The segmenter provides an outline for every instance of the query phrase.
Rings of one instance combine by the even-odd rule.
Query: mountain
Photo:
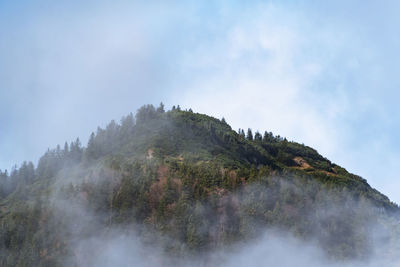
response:
[[[254,240],[268,229],[288,233],[302,240],[316,243],[334,261],[366,260],[374,255],[383,255],[389,259],[397,257],[400,247],[399,207],[368,184],[366,180],[329,161],[312,148],[266,132],[234,131],[225,121],[178,107],[166,112],[162,104],[157,108],[147,105],[140,108],[135,115],[131,114],[123,118],[120,123],[110,122],[105,129],[98,128],[97,132],[91,134],[86,147],[82,147],[79,140],[48,151],[41,157],[37,166],[24,162],[20,168],[14,168],[10,174],[0,171],[0,266],[100,266],[96,261],[109,246],[110,238],[123,237],[113,251],[114,255],[133,245],[120,247],[130,236],[139,241],[146,256],[157,267],[166,263],[163,255],[168,255],[168,261],[177,262],[183,258],[196,258]]]

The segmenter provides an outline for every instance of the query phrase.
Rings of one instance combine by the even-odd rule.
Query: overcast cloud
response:
[[[184,3],[153,1],[147,4],[128,1],[43,1],[1,1],[0,9],[0,168],[5,169],[24,160],[36,161],[47,148],[80,137],[85,144],[91,131],[138,108],[142,104],[163,102],[169,107],[176,104],[218,117],[225,117],[234,128],[248,128],[272,131],[289,139],[315,147],[320,153],[354,173],[362,175],[372,185],[399,203],[397,167],[400,157],[398,91],[400,62],[397,50],[400,38],[397,33],[400,22],[397,13],[400,5],[395,1],[323,1],[247,1],[243,3],[228,1],[188,2]]]

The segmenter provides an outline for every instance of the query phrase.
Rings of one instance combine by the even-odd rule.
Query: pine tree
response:
[[[119,128],[119,133],[118,135],[119,137],[117,141],[122,144],[126,143],[132,136],[134,131],[135,123],[134,118],[132,113],[129,114],[129,115],[121,119],[121,125]]]
[[[139,108],[136,114],[136,123],[139,124],[140,124],[146,121],[157,117],[157,112],[153,105],[149,104],[151,105],[145,105]]]
[[[157,112],[160,113],[164,113],[165,111],[164,106],[165,105],[161,102],[158,108],[157,107]]]
[[[67,142],[65,142],[63,152],[64,158],[66,158],[68,156],[69,152],[69,146]]]
[[[85,155],[87,159],[96,159],[98,155],[97,156],[95,136],[94,132],[92,132],[89,138],[89,139],[86,151],[85,150]]]
[[[76,163],[81,161],[83,151],[81,145],[81,143],[78,137],[75,142],[71,142],[70,149],[71,160]]]
[[[253,136],[252,131],[249,127],[248,129],[247,134],[247,139],[251,141],[253,140]]]
[[[263,139],[263,142],[272,142],[274,140],[274,136],[273,136],[272,132],[269,132],[265,131]]]

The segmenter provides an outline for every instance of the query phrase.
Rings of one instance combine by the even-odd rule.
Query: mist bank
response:
[[[212,199],[207,199],[197,204],[185,215],[191,218],[196,216],[196,220],[201,226],[196,229],[187,228],[187,232],[196,230],[196,236],[210,237],[208,246],[193,247],[185,240],[177,240],[173,233],[164,231],[163,226],[159,228],[146,222],[140,223],[133,218],[134,222],[110,223],[110,214],[99,213],[92,210],[84,195],[73,199],[63,199],[64,194],[52,198],[52,207],[64,229],[71,229],[69,235],[59,238],[68,242],[71,255],[64,259],[64,266],[228,266],[236,267],[253,266],[356,266],[397,266],[400,262],[399,254],[400,244],[400,227],[396,217],[389,216],[382,210],[365,200],[356,200],[347,192],[338,194],[327,191],[320,192],[319,204],[313,211],[299,217],[309,225],[308,233],[300,233],[298,229],[279,222],[282,211],[272,211],[270,221],[256,220],[250,215],[255,213],[255,206],[264,209],[268,205],[277,206],[276,202],[270,203],[267,195],[277,193],[264,184],[256,183],[235,191],[223,193],[218,200],[217,211],[212,205]],[[313,183],[299,187],[297,182],[292,183],[285,177],[275,177],[282,187],[292,189],[297,197],[306,198],[310,195],[302,195],[304,187],[319,186]],[[223,237],[234,225],[236,215],[240,217],[238,236],[236,240],[223,241]],[[342,250],[334,245],[339,243],[343,246],[348,246],[350,255],[339,257],[332,249]],[[363,220],[351,228],[345,221],[354,219]],[[358,245],[359,254],[355,254],[350,245]],[[252,194],[264,194],[257,198],[248,197]],[[302,202],[289,207],[294,211]],[[339,205],[336,198],[346,199]],[[233,207],[233,214],[228,212],[229,206]],[[93,179],[91,183],[102,182]],[[333,230],[329,227],[342,228]],[[333,224],[327,228],[326,224]],[[359,237],[361,242],[357,243]]]

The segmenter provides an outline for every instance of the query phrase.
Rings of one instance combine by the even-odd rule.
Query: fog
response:
[[[116,1],[53,2],[41,0],[37,1],[1,1],[0,7],[0,167],[3,171],[25,160],[37,161],[46,149],[79,137],[85,145],[90,133],[111,120],[135,111],[143,104],[164,102],[168,108],[178,104],[219,118],[224,117],[235,129],[244,125],[257,129],[264,129],[316,148],[322,155],[367,179],[369,183],[396,202],[400,202],[398,168],[400,157],[399,144],[398,77],[399,63],[397,50],[400,40],[396,33],[400,22],[396,12],[399,6],[396,1],[377,3],[361,1],[336,1],[332,3],[285,3],[254,1],[243,3],[222,1],[199,3]],[[99,213],[87,207],[83,193],[74,200],[64,198],[58,191],[69,183],[80,184],[82,170],[76,169],[62,174],[51,194],[52,212],[64,219],[59,237],[69,236],[65,246],[71,253],[63,263],[67,266],[219,266],[400,266],[397,246],[389,251],[388,232],[381,225],[367,224],[371,241],[371,255],[364,261],[333,262],[319,242],[318,228],[314,237],[307,240],[292,233],[257,225],[258,237],[197,255],[170,255],[168,243],[187,251],[186,247],[141,225],[128,224],[105,226],[109,214]],[[324,214],[340,216],[343,207],[321,208],[313,220],[318,221]],[[381,216],[381,212],[369,203],[364,208]],[[236,192],[238,200],[244,192]]]
[[[400,157],[398,138],[399,113],[393,100],[398,99],[398,60],[393,60],[399,39],[395,33],[400,20],[392,11],[399,9],[396,1],[381,3],[354,1],[336,1],[332,3],[286,3],[252,1],[244,3],[220,1],[203,3],[163,3],[154,0],[146,3],[119,1],[52,2],[41,0],[21,3],[2,1],[0,8],[0,97],[3,103],[0,108],[0,169],[7,169],[26,160],[37,161],[45,149],[79,137],[85,144],[91,131],[148,103],[157,104],[162,101],[169,107],[179,104],[218,117],[225,117],[235,129],[244,125],[257,129],[267,128],[277,134],[313,147],[333,161],[363,176],[374,186],[398,202],[397,163]]]
[[[389,218],[384,209],[375,207],[371,202],[360,203],[355,201],[349,193],[337,195],[329,191],[318,192],[323,198],[319,207],[308,215],[320,228],[314,229],[312,235],[305,237],[299,236],[287,229],[256,224],[247,230],[253,231],[257,234],[250,239],[234,242],[230,245],[217,245],[214,249],[203,251],[191,251],[185,244],[171,238],[166,235],[156,231],[152,226],[128,222],[108,224],[110,213],[97,212],[90,207],[84,191],[72,198],[65,198],[60,189],[69,184],[77,186],[85,184],[98,185],[105,181],[102,177],[96,175],[89,177],[79,177],[84,171],[78,168],[59,174],[57,181],[53,187],[50,199],[50,204],[55,221],[60,220],[61,227],[57,225],[59,239],[67,245],[68,255],[63,262],[63,266],[96,266],[101,267],[124,266],[212,266],[243,267],[248,266],[317,267],[321,266],[340,267],[382,266],[395,267],[400,266],[400,221],[392,216],[390,226],[382,225],[379,218]],[[360,228],[368,230],[368,236],[365,240],[365,245],[368,249],[368,255],[352,259],[338,259],[329,254],[323,244],[324,237],[327,233],[322,226],[326,218],[351,216],[354,211],[371,215],[378,220],[360,222]],[[242,204],[241,209],[257,204],[245,198],[250,194],[261,190],[268,194],[273,193],[260,184],[254,183],[234,192],[227,197]],[[279,179],[283,187],[290,188],[300,195],[305,190],[281,176]],[[344,206],[336,206],[331,204],[336,197],[347,198]],[[200,231],[208,232],[216,230],[211,228],[204,228]],[[114,173],[113,180],[119,182],[118,174]],[[319,182],[313,181],[303,187],[312,186]],[[208,215],[204,220],[213,220]]]

